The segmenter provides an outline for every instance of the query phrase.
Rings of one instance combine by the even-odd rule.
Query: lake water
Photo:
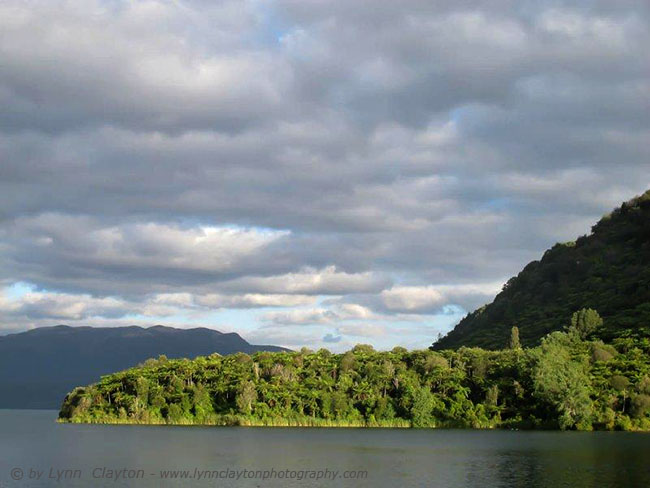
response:
[[[246,428],[71,425],[55,423],[56,412],[0,410],[0,487],[110,487],[123,486],[146,487],[299,487],[303,486],[416,487],[599,487],[650,487],[650,435],[635,433],[516,432],[504,431],[369,429]],[[175,475],[187,478],[169,479]]]

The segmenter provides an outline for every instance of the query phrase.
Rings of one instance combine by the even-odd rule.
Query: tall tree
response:
[[[511,333],[509,341],[509,348],[514,350],[519,349],[521,349],[521,345],[519,337],[519,330],[517,326],[513,326],[511,329]]]
[[[556,332],[546,337],[542,342],[541,347],[534,352],[534,358],[533,381],[536,398],[554,407],[558,414],[558,424],[561,429],[575,428],[582,429],[590,428],[591,424],[592,402],[590,398],[590,379],[583,364],[572,359],[570,349],[571,338],[566,333]]]
[[[582,339],[584,339],[594,332],[603,325],[603,320],[596,310],[589,308],[584,308],[573,313],[571,320],[571,324],[568,330],[575,333]]]

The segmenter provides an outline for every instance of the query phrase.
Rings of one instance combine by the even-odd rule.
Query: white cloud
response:
[[[19,238],[33,238],[39,246],[54,248],[63,253],[81,253],[78,258],[97,265],[170,268],[193,270],[222,271],[230,269],[243,259],[260,252],[264,247],[287,235],[287,231],[262,231],[255,229],[207,226],[185,228],[171,224],[144,223],[107,226],[85,217],[73,217],[56,214],[44,214],[37,217],[18,219],[13,226]]]
[[[395,286],[387,290],[382,291],[380,295],[383,305],[389,310],[397,312],[418,313],[433,313],[444,305],[464,305],[468,302],[472,303],[478,300],[479,304],[489,302],[501,289],[503,283],[499,282],[476,284],[444,285],[412,286]]]
[[[328,308],[324,307],[312,308],[301,308],[288,311],[275,311],[262,314],[260,318],[264,322],[272,326],[293,325],[310,325],[335,324],[340,322],[359,319],[364,320],[371,320],[379,318],[380,316],[368,308],[359,304],[349,303],[335,303],[332,307]]]
[[[94,297],[88,294],[79,294],[44,291],[36,291],[32,288],[17,295],[11,292],[11,287],[5,287],[0,293],[0,312],[8,317],[24,320],[41,320],[48,321],[59,320],[76,322],[89,319],[102,320],[114,319],[117,323],[129,316],[146,316],[154,320],[176,315],[193,315],[197,317],[206,316],[217,309],[228,308],[286,307],[312,304],[315,297],[296,295],[261,295],[257,294],[235,295],[194,295],[190,293],[166,293],[129,300],[116,297]]]
[[[444,297],[442,293],[431,286],[398,286],[382,292],[381,295],[384,305],[390,310],[413,311],[428,309],[440,306],[444,304]]]
[[[350,336],[373,338],[386,335],[389,329],[386,326],[377,324],[346,324],[338,327],[337,330],[342,334]]]
[[[386,284],[387,279],[373,272],[351,273],[340,271],[334,266],[328,266],[321,269],[306,267],[298,272],[289,273],[281,275],[266,277],[247,277],[225,283],[226,287],[236,289],[244,288],[265,293],[316,294],[325,295],[332,295],[378,291]]]
[[[0,312],[12,316],[24,317],[30,319],[43,319],[80,320],[86,318],[99,316],[110,317],[118,317],[126,314],[134,310],[133,306],[121,300],[110,297],[102,298],[96,298],[86,294],[74,295],[70,294],[32,291],[14,299],[7,297],[5,292],[4,296],[0,294]]]
[[[262,315],[261,319],[266,322],[276,325],[302,325],[325,324],[331,323],[339,319],[338,315],[334,312],[330,310],[322,308],[314,309],[299,309],[286,312],[269,312]]]
[[[241,295],[223,295],[215,294],[199,295],[195,298],[195,302],[203,307],[218,308],[245,308],[268,307],[288,307],[312,304],[315,300],[315,297],[306,295],[248,293]]]
[[[342,303],[337,305],[337,314],[342,317],[346,320],[357,319],[372,319],[377,317],[377,314],[371,310],[367,307],[358,304],[350,303]]]

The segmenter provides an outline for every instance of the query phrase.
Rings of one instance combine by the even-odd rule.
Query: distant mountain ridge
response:
[[[493,302],[469,314],[448,334],[431,347],[436,350],[469,346],[497,349],[505,346],[513,326],[518,326],[522,345],[535,345],[543,336],[568,324],[571,314],[582,307],[596,309],[606,322],[599,334],[605,339],[626,335],[650,335],[650,191],[625,203],[593,225],[591,235],[579,237],[575,242],[557,244],[545,252],[541,260],[529,263],[517,276],[510,279]]]
[[[60,326],[39,328],[0,337],[0,408],[58,408],[65,396],[74,386],[96,382],[104,375],[132,367],[148,359],[164,355],[170,358],[190,358],[217,353],[224,355],[238,352],[253,353],[259,351],[287,351],[282,347],[263,345],[252,345],[235,333],[225,333],[205,328],[182,329],[160,326],[145,328],[135,326],[110,328]]]

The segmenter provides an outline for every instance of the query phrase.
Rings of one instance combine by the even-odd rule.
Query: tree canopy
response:
[[[97,384],[77,388],[66,397],[60,412],[61,422],[242,425],[368,426],[423,427],[529,428],[650,430],[650,339],[634,337],[617,338],[610,345],[584,334],[575,333],[574,326],[580,330],[583,316],[586,330],[592,330],[594,314],[580,313],[566,332],[554,332],[545,337],[539,347],[517,348],[516,327],[506,348],[496,351],[463,347],[457,350],[433,351],[429,350],[409,351],[401,347],[381,353],[366,345],[360,345],[343,354],[333,354],[324,349],[317,351],[240,353],[226,356],[214,355],[189,360],[161,358],[147,361],[138,367],[103,377]]]

